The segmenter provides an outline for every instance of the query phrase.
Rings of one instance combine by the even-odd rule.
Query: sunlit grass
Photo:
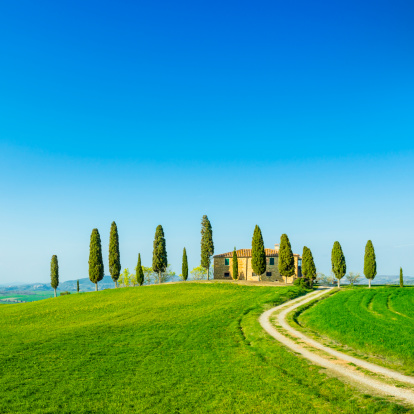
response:
[[[283,347],[265,333],[258,322],[258,317],[265,307],[278,304],[301,293],[296,287],[254,287],[231,284],[206,284],[189,283],[183,284],[118,289],[72,295],[26,304],[0,306],[0,413],[31,413],[298,413],[338,412],[351,413],[381,413],[404,412],[403,408],[381,400],[363,397],[348,386],[320,372],[320,368],[312,366]]]
[[[382,287],[384,288],[360,289],[350,289],[341,291],[325,299],[303,312],[298,319],[300,324],[330,338],[349,346],[358,351],[378,357],[386,365],[394,368],[399,366],[412,375],[414,374],[414,288]]]

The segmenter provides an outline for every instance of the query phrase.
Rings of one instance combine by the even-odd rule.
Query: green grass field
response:
[[[301,294],[296,287],[255,287],[220,283],[212,284],[185,283],[179,284],[118,289],[72,295],[23,304],[0,306],[0,413],[260,413],[391,413],[408,412],[405,408],[372,396],[362,395],[336,379],[327,377],[320,368],[313,366],[281,346],[264,332],[257,319],[264,309]]]
[[[414,288],[381,287],[369,289],[365,288],[345,289],[319,302],[299,315],[298,322],[305,327],[350,347],[357,352],[370,356],[375,362],[404,372],[414,376]]]
[[[54,292],[32,292],[34,293],[26,294],[21,293],[11,294],[0,294],[0,303],[4,301],[5,303],[9,298],[15,299],[13,298],[23,301],[27,302],[31,302],[40,300],[50,298],[54,296]]]

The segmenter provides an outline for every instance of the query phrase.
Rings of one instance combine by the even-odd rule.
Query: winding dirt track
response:
[[[341,379],[346,378],[365,387],[372,388],[378,393],[388,396],[392,396],[404,402],[414,405],[414,391],[395,386],[379,380],[356,370],[349,363],[356,365],[375,374],[413,386],[414,384],[414,378],[360,359],[348,355],[325,346],[296,330],[286,322],[286,317],[288,313],[301,306],[323,295],[333,288],[317,291],[270,309],[262,314],[259,319],[261,325],[270,335],[293,351],[300,354],[313,363],[328,369]],[[294,341],[284,334],[276,329],[270,321],[271,315],[279,310],[275,322],[279,326],[291,336],[297,338],[299,342]],[[324,357],[313,352],[319,350],[323,351],[332,356]]]

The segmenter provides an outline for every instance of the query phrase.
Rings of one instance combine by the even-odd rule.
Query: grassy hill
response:
[[[406,412],[403,408],[376,398],[362,395],[340,381],[325,375],[320,368],[312,366],[283,347],[264,333],[256,318],[266,307],[277,304],[303,293],[296,287],[255,287],[221,283],[183,283],[170,285],[116,289],[98,292],[76,294],[29,303],[0,306],[0,413],[7,413],[290,413],[340,412],[345,413],[387,413]]]
[[[361,354],[369,355],[375,362],[404,372],[414,376],[414,287],[383,287],[369,289],[364,288],[346,289],[334,294],[306,310],[299,316],[298,321],[303,326],[349,347]]]

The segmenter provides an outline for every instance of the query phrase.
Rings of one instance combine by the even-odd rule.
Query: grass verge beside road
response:
[[[313,333],[326,341],[335,341],[330,344],[337,349],[357,357],[368,359],[375,363],[414,376],[414,349],[412,345],[414,341],[414,288],[381,287],[369,289],[344,289],[306,309],[296,313],[293,318],[309,333]]]

